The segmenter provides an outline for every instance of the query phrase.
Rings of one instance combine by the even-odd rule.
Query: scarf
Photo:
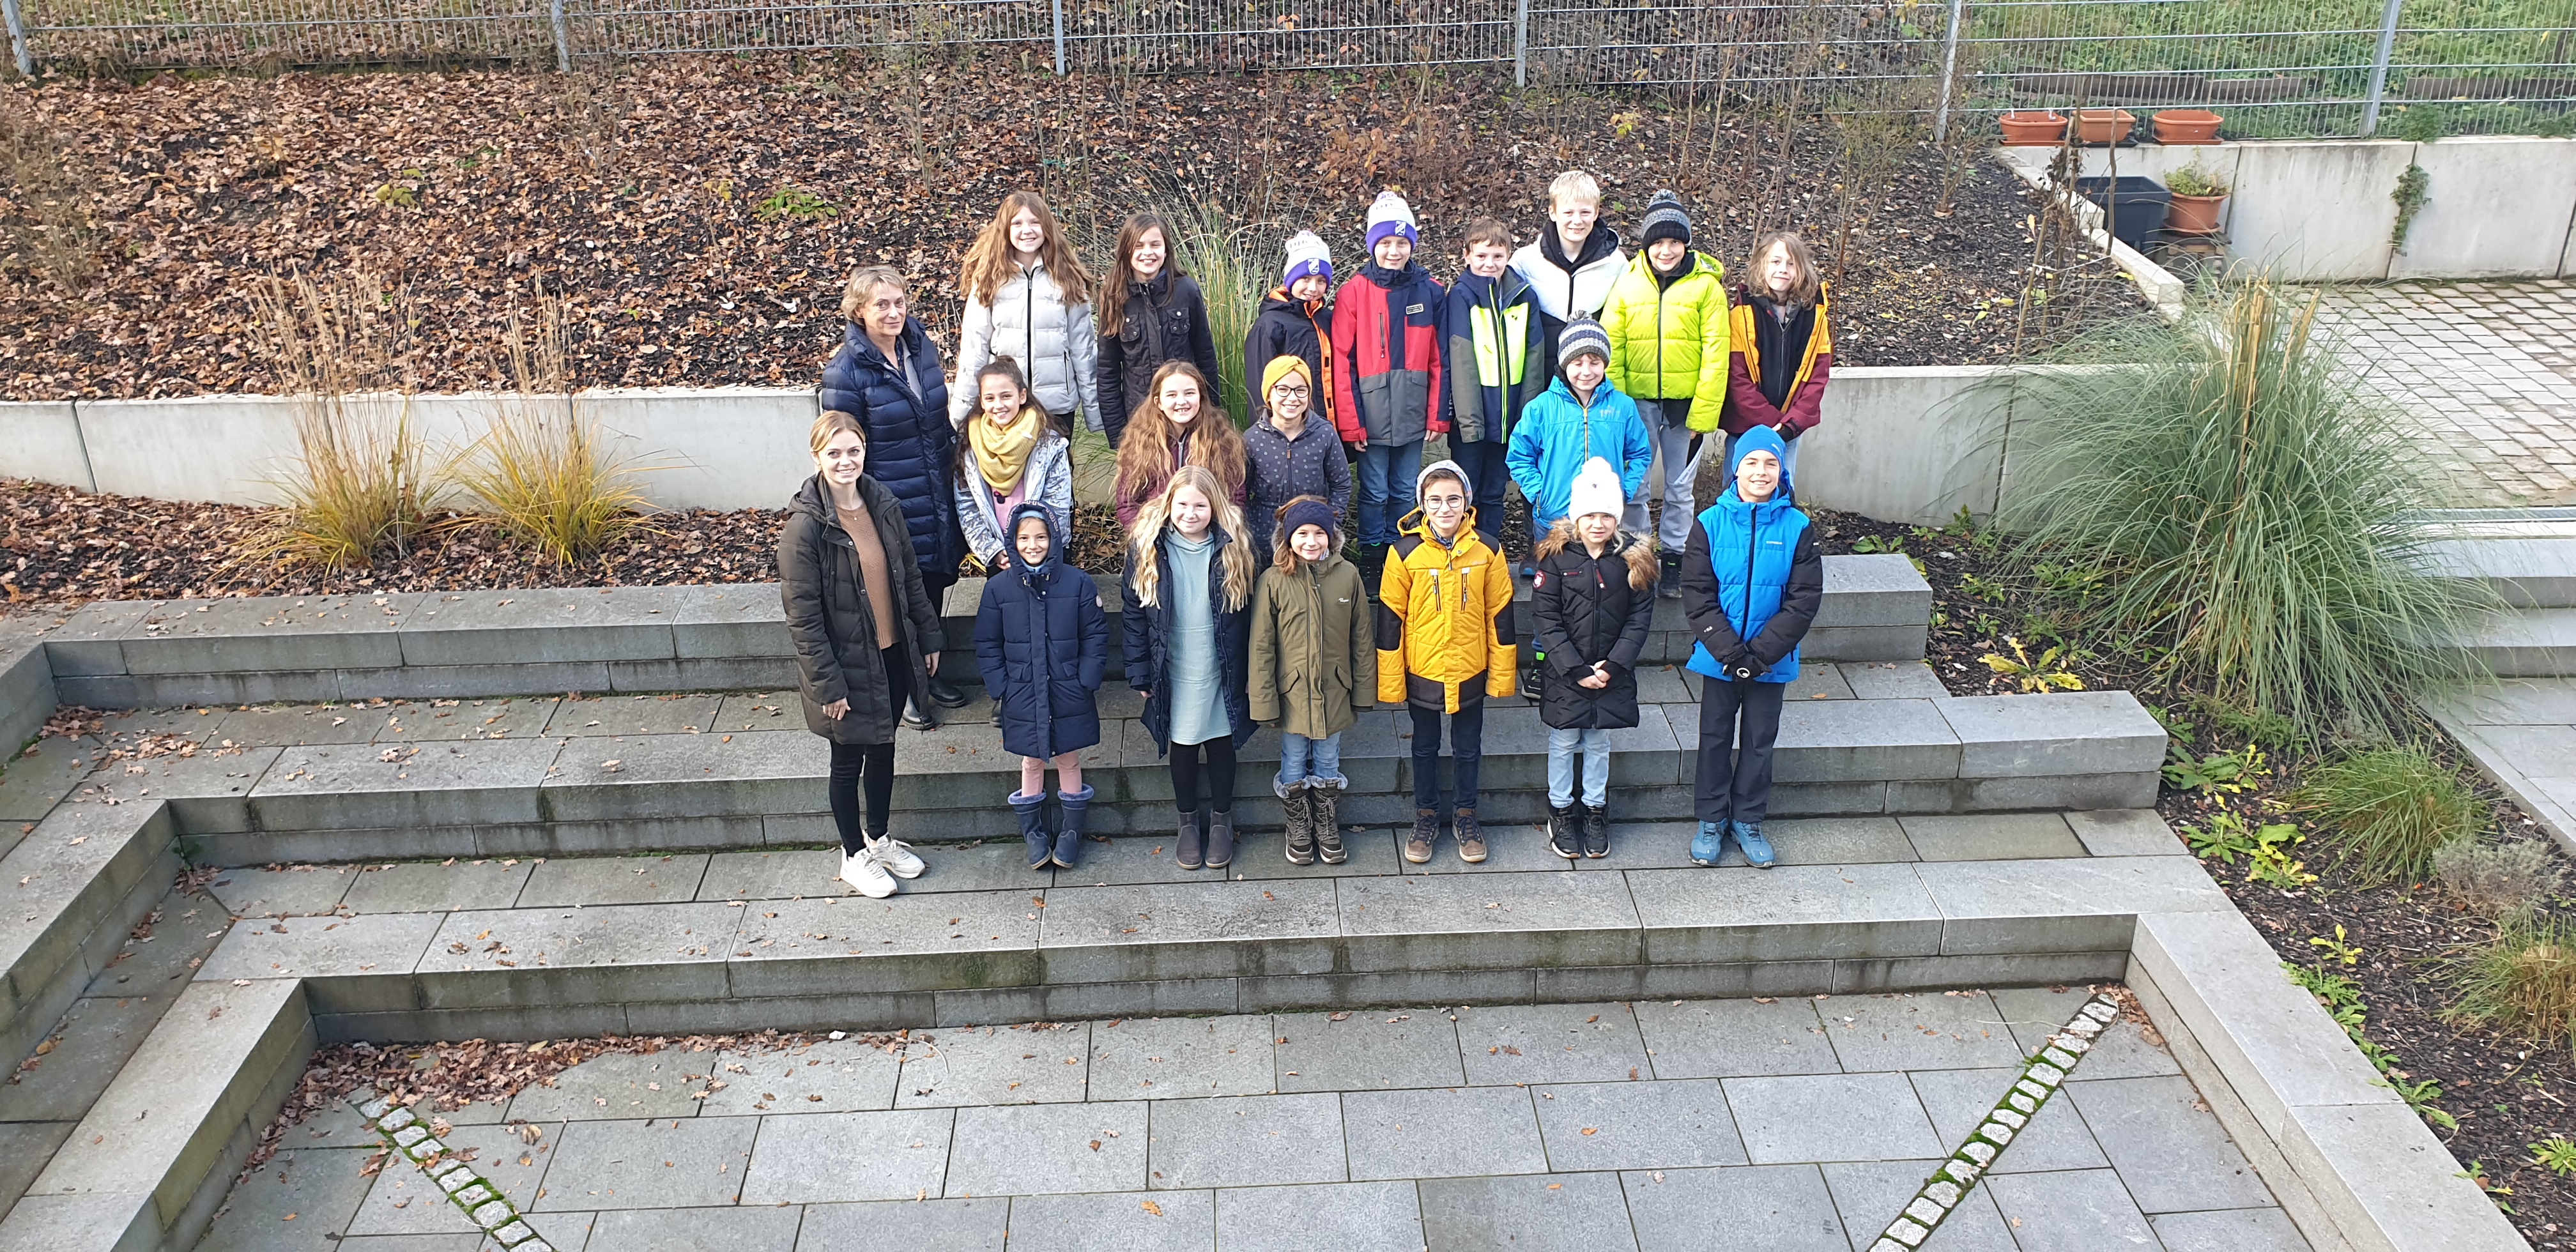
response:
[[[980,473],[996,495],[1008,495],[1018,487],[1043,429],[1038,409],[1033,405],[1025,405],[1011,421],[999,426],[979,415],[969,423],[968,436]]]

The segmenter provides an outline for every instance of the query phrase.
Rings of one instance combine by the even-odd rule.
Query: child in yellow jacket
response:
[[[1670,191],[1656,191],[1643,217],[1644,246],[1613,283],[1599,319],[1611,343],[1607,381],[1636,405],[1665,471],[1664,504],[1659,533],[1662,566],[1661,593],[1668,599],[1678,597],[1678,577],[1698,509],[1693,497],[1702,437],[1719,429],[1728,394],[1730,323],[1724,267],[1714,257],[1691,250],[1692,228],[1687,211]],[[1649,531],[1647,492],[1631,492],[1621,524],[1639,535]]]
[[[1442,460],[1419,471],[1415,511],[1404,518],[1382,575],[1376,625],[1378,703],[1407,705],[1412,718],[1412,757],[1417,816],[1403,851],[1407,862],[1428,863],[1440,829],[1441,718],[1448,716],[1455,778],[1454,832],[1462,862],[1482,863],[1488,850],[1476,816],[1484,700],[1516,695],[1516,632],[1513,579],[1498,538],[1477,528],[1467,473],[1453,461]]]

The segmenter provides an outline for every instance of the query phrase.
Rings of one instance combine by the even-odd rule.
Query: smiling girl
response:
[[[960,328],[957,368],[961,384],[976,377],[996,355],[1016,358],[1026,375],[1024,389],[1051,416],[1058,430],[1070,430],[1077,410],[1087,410],[1090,430],[1104,430],[1095,387],[1099,345],[1090,304],[1095,280],[1082,265],[1042,197],[1031,191],[1010,192],[965,254],[960,284],[967,301]],[[979,407],[972,387],[961,385],[951,393],[951,423],[962,427]]]
[[[1141,721],[1169,761],[1178,819],[1177,863],[1184,869],[1226,868],[1234,857],[1232,816],[1237,752],[1256,728],[1246,705],[1248,605],[1252,593],[1254,560],[1245,538],[1240,514],[1210,470],[1196,465],[1181,468],[1147,505],[1133,531],[1122,608],[1124,673],[1145,702]]]
[[[1125,220],[1118,237],[1116,259],[1100,293],[1098,316],[1098,391],[1105,432],[1113,446],[1123,446],[1123,432],[1134,411],[1154,399],[1157,373],[1169,362],[1182,361],[1195,365],[1203,381],[1220,375],[1206,306],[1198,284],[1183,273],[1173,252],[1174,238],[1164,221],[1152,212],[1138,212]]]
[[[1206,468],[1218,482],[1228,503],[1239,506],[1244,498],[1246,452],[1243,437],[1215,402],[1207,376],[1189,362],[1173,361],[1157,370],[1118,447],[1113,496],[1120,523],[1133,527],[1146,502],[1159,496],[1180,467],[1194,466]]]

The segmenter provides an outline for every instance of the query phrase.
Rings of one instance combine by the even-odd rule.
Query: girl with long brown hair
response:
[[[1199,285],[1182,271],[1175,253],[1176,238],[1160,216],[1149,211],[1129,215],[1118,234],[1116,258],[1098,296],[1098,395],[1111,445],[1122,446],[1124,429],[1134,410],[1151,400],[1157,372],[1168,362],[1185,361],[1196,366],[1203,381],[1220,375],[1207,309]]]
[[[1021,190],[1008,194],[965,254],[959,285],[966,298],[957,356],[959,386],[951,391],[951,424],[963,427],[977,408],[977,397],[966,383],[997,356],[1013,357],[1027,374],[1027,390],[1060,429],[1070,430],[1077,410],[1085,414],[1091,430],[1105,429],[1096,386],[1099,342],[1090,303],[1096,281],[1079,260],[1055,216],[1037,192]]]
[[[1177,470],[1188,465],[1206,468],[1217,480],[1224,498],[1239,508],[1245,497],[1246,451],[1243,437],[1217,403],[1207,376],[1187,361],[1166,362],[1152,376],[1144,403],[1137,408],[1118,447],[1113,494],[1120,523],[1133,527],[1146,503],[1160,495]]]

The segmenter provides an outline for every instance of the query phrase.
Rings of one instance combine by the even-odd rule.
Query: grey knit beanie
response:
[[[1642,221],[1643,243],[1650,244],[1662,238],[1676,239],[1687,245],[1691,240],[1691,223],[1688,213],[1674,193],[1668,190],[1657,190],[1651,197]]]
[[[1610,358],[1610,341],[1603,327],[1593,318],[1578,315],[1566,323],[1559,337],[1559,362],[1566,362],[1583,353],[1590,353],[1599,357],[1606,363]]]

